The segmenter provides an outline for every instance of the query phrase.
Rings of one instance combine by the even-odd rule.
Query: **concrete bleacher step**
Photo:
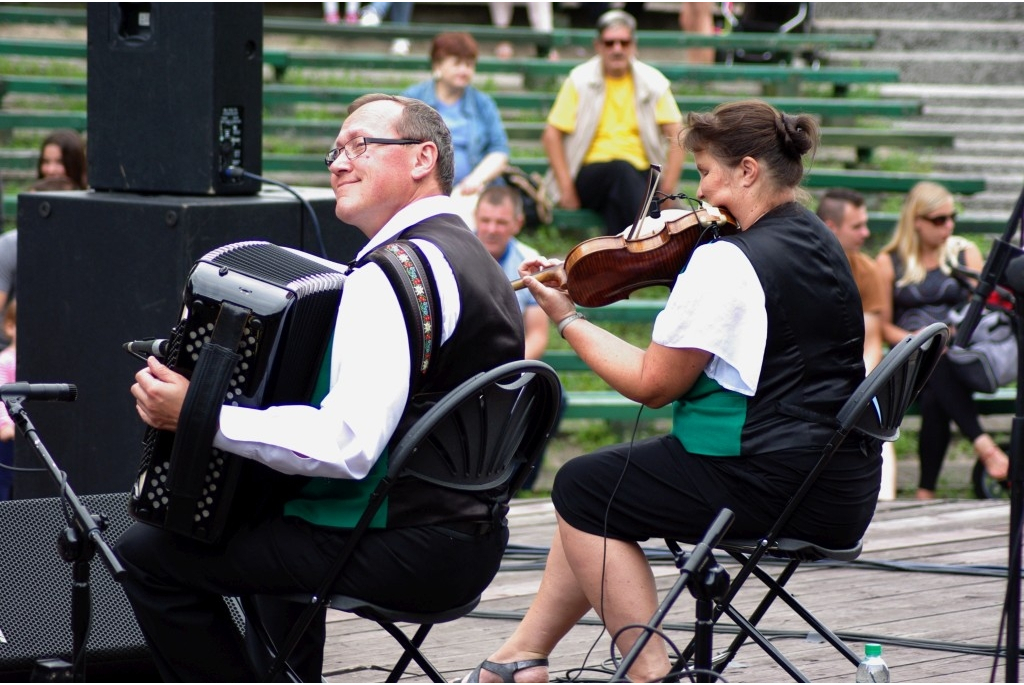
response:
[[[888,97],[917,97],[924,103],[922,116],[893,123],[898,128],[948,131],[955,135],[953,147],[926,155],[935,170],[950,173],[980,173],[986,178],[986,191],[971,197],[964,210],[1008,218],[1024,184],[1024,169],[1018,145],[1024,138],[1024,39],[1024,4],[1018,3],[815,3],[815,26],[819,31],[843,33],[871,30],[877,39],[871,51],[846,51],[839,49],[830,52],[831,63],[881,68],[898,68],[901,72],[901,83],[879,85],[879,94]]]

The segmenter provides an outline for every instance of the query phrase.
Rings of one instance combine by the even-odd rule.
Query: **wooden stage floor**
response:
[[[899,500],[879,503],[861,558],[849,566],[801,567],[788,586],[801,601],[861,654],[863,641],[880,641],[895,682],[1005,682],[1005,659],[994,664],[992,653],[1000,640],[1002,608],[1007,581],[1009,505],[1007,501],[942,500],[926,503]],[[517,616],[528,607],[535,593],[554,525],[550,500],[516,500],[510,515],[511,545],[524,553],[509,556],[474,615],[435,627],[424,648],[428,656],[449,679],[460,678],[493,650],[513,629]],[[329,618],[325,676],[330,682],[383,682],[399,651],[393,639],[372,623],[333,611]],[[810,680],[817,682],[853,682],[855,668],[826,643],[806,638],[805,626],[779,601],[760,624],[764,629],[800,631],[799,636],[777,638],[774,643]],[[600,667],[609,660],[609,640],[598,625],[577,625],[551,656],[551,680],[609,681],[609,675],[578,668]],[[728,682],[786,682],[792,679],[755,645],[747,643],[723,675]],[[688,591],[682,593],[665,622],[669,638],[682,648],[692,636],[694,602]],[[668,560],[654,564],[663,596],[678,578],[675,566]],[[746,609],[760,596],[760,584],[750,580],[735,604]],[[715,647],[724,647],[731,638],[724,628],[715,634]],[[414,664],[406,682],[427,682]],[[736,565],[719,559],[731,573]]]

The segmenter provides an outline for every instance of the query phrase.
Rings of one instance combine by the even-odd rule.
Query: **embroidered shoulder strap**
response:
[[[434,287],[433,274],[425,257],[419,248],[410,241],[401,240],[386,244],[370,253],[366,258],[380,267],[393,287],[403,311],[411,347],[410,397],[415,395],[421,381],[425,378],[435,347],[435,322],[440,325],[440,309],[439,296]]]

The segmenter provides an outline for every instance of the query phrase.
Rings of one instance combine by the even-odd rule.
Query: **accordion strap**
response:
[[[438,295],[434,287],[433,274],[421,250],[410,241],[396,241],[383,246],[368,254],[367,259],[378,265],[387,277],[397,296],[404,315],[411,348],[410,397],[415,394],[421,381],[425,378],[434,350],[435,324],[441,324],[436,315],[440,310]]]
[[[218,425],[219,413],[229,386],[232,374],[241,357],[237,350],[251,311],[228,302],[223,302],[209,341],[201,347],[184,400],[172,449],[168,478],[172,502],[167,509],[166,527],[187,534],[194,527],[195,501],[200,498],[209,466],[208,461],[194,458],[196,454],[209,453]]]

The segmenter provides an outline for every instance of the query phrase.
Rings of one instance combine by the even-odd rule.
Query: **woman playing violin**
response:
[[[693,156],[701,176],[698,198],[735,216],[741,231],[696,248],[657,319],[648,348],[639,349],[577,315],[573,301],[559,288],[526,277],[526,285],[569,343],[594,372],[624,395],[650,407],[674,405],[673,427],[669,435],[605,448],[567,462],[558,473],[551,493],[559,524],[536,599],[513,635],[469,676],[469,681],[546,681],[548,655],[579,618],[594,607],[613,636],[626,625],[647,623],[657,607],[654,579],[639,542],[653,537],[697,541],[723,506],[735,512],[730,536],[757,536],[767,531],[816,460],[833,429],[828,423],[863,378],[863,319],[858,293],[842,248],[827,227],[799,202],[803,156],[816,148],[820,129],[810,116],[782,114],[761,100],[723,104],[710,113],[690,113],[681,143]],[[794,519],[789,532],[829,546],[851,545],[861,537],[873,513],[880,482],[880,445],[851,437],[830,464]],[[650,640],[628,675],[633,682],[652,682],[664,677],[671,666],[662,640]],[[627,631],[617,639],[620,653],[627,654],[639,631]],[[534,273],[552,260],[525,262],[522,273]]]

